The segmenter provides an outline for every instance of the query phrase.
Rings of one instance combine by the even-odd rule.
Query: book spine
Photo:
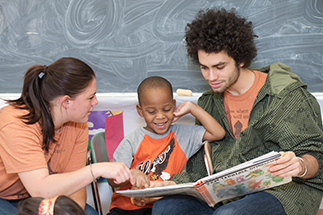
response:
[[[195,187],[195,188],[198,192],[200,195],[209,206],[212,207],[216,204],[215,200],[213,198],[206,187],[204,186],[206,185],[202,185],[202,186]]]

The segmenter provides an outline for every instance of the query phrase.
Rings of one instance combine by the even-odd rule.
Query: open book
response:
[[[142,198],[158,197],[167,195],[184,194],[192,195],[202,199],[210,206],[212,207],[217,203],[226,200],[245,195],[266,189],[284,184],[291,181],[291,177],[283,177],[271,176],[271,174],[268,170],[271,166],[275,165],[276,161],[281,155],[277,152],[272,151],[272,152],[266,154],[241,164],[214,174],[205,177],[195,182],[168,186],[151,188],[130,190],[125,190],[115,191],[118,193],[129,197]]]

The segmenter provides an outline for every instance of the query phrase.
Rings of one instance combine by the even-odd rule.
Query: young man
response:
[[[198,104],[215,118],[225,129],[227,134],[224,139],[213,143],[212,158],[215,173],[239,164],[273,150],[281,152],[282,156],[271,170],[273,176],[293,176],[293,181],[284,185],[229,201],[219,203],[213,208],[193,197],[182,195],[166,197],[154,203],[152,214],[195,214],[231,215],[278,214],[316,214],[322,198],[323,182],[323,169],[319,168],[323,160],[323,135],[320,108],[315,98],[306,90],[306,86],[297,75],[293,73],[290,67],[281,63],[277,63],[258,69],[248,69],[256,55],[256,49],[252,27],[252,23],[236,14],[235,10],[227,11],[223,9],[200,11],[193,22],[187,25],[186,39],[188,55],[200,66],[202,74],[211,88],[199,98]],[[203,150],[201,150],[188,161],[186,172],[177,174],[173,177],[171,182],[163,183],[165,185],[195,181],[200,178],[206,176],[206,171],[200,168],[203,164],[202,160]],[[197,124],[201,123],[197,119]]]
[[[205,141],[213,141],[222,139],[225,135],[224,129],[219,124],[213,117],[196,104],[192,102],[186,102],[182,103],[176,107],[176,102],[173,98],[173,93],[171,84],[166,79],[157,76],[149,77],[142,81],[138,88],[138,101],[137,110],[139,115],[144,118],[146,125],[144,128],[139,128],[129,135],[120,143],[113,156],[113,161],[119,161],[124,163],[130,168],[135,184],[130,183],[119,185],[122,190],[129,189],[133,189],[150,186],[150,181],[167,181],[172,178],[175,174],[181,172],[188,159],[199,150]],[[151,199],[136,200],[131,202],[130,198],[114,193],[112,199],[110,210],[110,215],[121,214],[150,214],[152,206]],[[190,113],[201,122],[203,126],[197,125],[193,126],[189,125],[173,124],[180,116]],[[113,187],[115,185],[110,182]]]

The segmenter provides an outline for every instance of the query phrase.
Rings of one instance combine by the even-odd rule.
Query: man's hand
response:
[[[305,164],[302,160],[297,157],[296,156],[294,152],[290,151],[286,152],[280,152],[281,156],[276,162],[277,164],[274,166],[270,168],[270,171],[273,176],[284,177],[291,176],[295,176],[302,175],[305,171]]]

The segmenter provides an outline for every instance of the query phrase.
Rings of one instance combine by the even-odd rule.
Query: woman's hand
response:
[[[130,170],[124,163],[120,162],[101,162],[103,163],[98,163],[92,164],[93,168],[93,172],[95,176],[100,176],[108,179],[112,179],[115,184],[120,184],[125,182],[130,181],[130,183],[134,183],[132,175]]]

